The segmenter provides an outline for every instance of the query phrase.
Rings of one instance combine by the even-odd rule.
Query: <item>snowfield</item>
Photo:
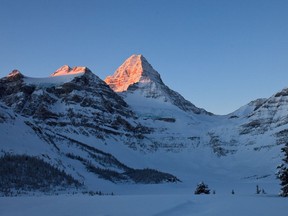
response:
[[[260,216],[281,216],[286,215],[288,204],[288,199],[270,195],[234,195],[230,194],[222,195],[196,195],[192,194],[171,195],[173,194],[157,195],[126,195],[104,196],[72,195],[49,196],[37,197],[22,197],[0,198],[0,215],[3,216],[68,216],[77,216],[81,215],[90,216],[104,216],[113,215],[117,216],[121,215],[126,216],[183,216],[187,215],[204,216]]]

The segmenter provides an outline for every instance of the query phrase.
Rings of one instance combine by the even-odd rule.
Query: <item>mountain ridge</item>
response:
[[[136,83],[130,83],[126,90],[122,92],[116,92],[91,71],[83,67],[76,68],[72,74],[69,65],[59,68],[58,76],[52,76],[44,78],[30,78],[15,70],[6,77],[0,79],[0,139],[4,141],[0,149],[0,156],[7,154],[26,154],[40,158],[53,165],[59,167],[90,189],[99,189],[124,191],[123,184],[146,182],[149,175],[158,175],[159,169],[161,182],[173,182],[179,179],[184,182],[195,182],[200,181],[204,178],[234,181],[275,181],[273,174],[280,159],[280,146],[287,142],[288,120],[287,116],[288,108],[288,98],[287,89],[278,92],[266,99],[257,99],[226,116],[211,115],[189,103],[185,105],[185,100],[179,93],[175,92],[165,85],[157,71],[151,78],[151,73],[147,72],[141,82],[141,76]],[[124,73],[127,67],[131,69],[137,63],[137,59],[119,69]],[[152,66],[147,61],[145,68],[151,70]],[[143,67],[138,65],[139,70],[143,75]],[[148,166],[152,171],[144,171]],[[145,57],[135,56],[140,59]]]
[[[89,68],[81,66],[76,66],[72,68],[70,66],[66,65],[63,66],[58,69],[53,73],[49,76],[53,77],[56,76],[60,76],[76,74],[81,74],[87,72],[91,72],[91,70]]]

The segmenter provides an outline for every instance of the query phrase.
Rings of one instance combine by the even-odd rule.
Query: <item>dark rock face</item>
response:
[[[27,117],[31,117],[36,124],[43,128],[51,127],[59,132],[63,132],[72,131],[72,133],[79,133],[88,136],[94,136],[103,138],[109,136],[124,136],[139,137],[143,137],[143,134],[149,133],[151,129],[141,126],[136,120],[135,114],[133,112],[122,98],[111,90],[109,86],[95,75],[89,69],[85,69],[84,75],[75,76],[72,80],[62,83],[45,85],[41,83],[26,81],[30,79],[17,72],[12,72],[13,75],[0,79],[0,101],[20,115]]]
[[[268,131],[279,127],[287,124],[288,122],[287,110],[288,102],[288,89],[284,89],[277,93],[268,99],[263,101],[257,105],[253,112],[250,113],[247,117],[247,123],[241,125],[240,134],[262,134]]]
[[[284,89],[282,91],[275,94],[275,97],[288,96],[288,88]]]
[[[143,126],[138,122],[135,114],[121,97],[117,94],[107,85],[89,70],[86,68],[84,73],[78,74],[63,82],[57,81],[58,77],[51,77],[44,81],[25,77],[17,71],[4,78],[0,79],[0,124],[12,120],[16,117],[11,114],[20,115],[26,126],[34,132],[37,137],[50,147],[54,154],[46,156],[53,163],[57,162],[57,166],[64,168],[67,163],[72,160],[80,162],[86,167],[87,171],[93,173],[96,177],[101,178],[117,183],[123,182],[148,183],[174,182],[179,180],[175,176],[152,169],[134,169],[125,165],[119,161],[112,155],[99,150],[93,145],[84,143],[70,137],[79,136],[83,138],[90,137],[97,143],[105,143],[106,140],[123,143],[135,150],[142,149],[147,150],[146,143],[150,145],[154,144],[145,137],[153,129]],[[83,180],[83,176],[76,171],[70,169],[70,173]]]
[[[10,73],[8,74],[7,79],[7,80],[14,81],[19,80],[25,77],[23,76],[25,75],[21,74],[22,73],[18,70],[16,69],[14,70]]]

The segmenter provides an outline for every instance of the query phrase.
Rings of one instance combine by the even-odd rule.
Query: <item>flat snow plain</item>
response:
[[[106,216],[110,215],[121,216],[180,216],[190,215],[201,216],[260,216],[282,216],[287,214],[288,204],[288,199],[279,197],[275,195],[245,195],[219,194],[212,195],[176,194],[169,194],[157,195],[153,194],[141,195],[125,195],[103,196],[91,196],[77,194],[79,195],[40,196],[35,197],[20,197],[0,198],[0,215],[3,216],[68,216],[77,216],[81,215],[90,216]]]

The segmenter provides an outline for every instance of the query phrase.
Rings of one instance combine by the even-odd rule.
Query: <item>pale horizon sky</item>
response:
[[[71,66],[86,66],[102,79],[111,74],[132,54],[142,54],[160,74],[164,83],[197,106],[205,109],[216,114],[227,114],[258,98],[268,97],[280,90],[288,86],[288,0],[147,0],[31,0],[27,1],[19,0],[0,0],[0,77],[4,77],[14,69],[19,69],[24,75],[32,77],[46,77],[63,65],[67,64]]]

